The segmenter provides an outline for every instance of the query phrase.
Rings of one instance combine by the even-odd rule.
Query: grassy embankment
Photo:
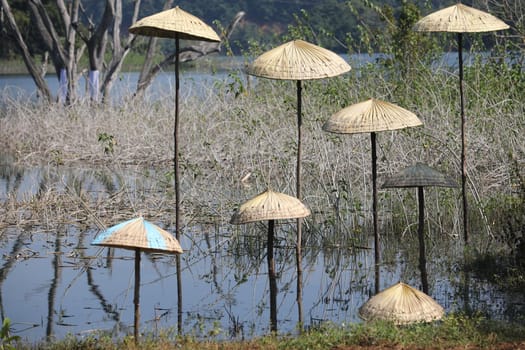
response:
[[[24,62],[21,58],[14,60],[0,60],[0,75],[19,74],[28,74],[28,71],[24,63]],[[144,60],[144,56],[132,52],[129,53],[124,62],[122,71],[126,72],[129,71],[137,71],[141,69]],[[55,70],[52,62],[48,62],[46,66],[46,70],[47,74],[54,74]],[[79,67],[88,67],[87,59],[83,58],[79,64]]]
[[[190,62],[181,62],[181,69],[227,69],[237,65],[230,58],[223,56],[212,54],[212,55]],[[0,60],[0,75],[9,75],[28,74],[28,71],[22,59],[17,60]],[[122,67],[121,72],[136,72],[141,70],[144,62],[144,55],[132,52],[127,55]],[[55,70],[53,65],[49,63],[46,68],[46,75],[55,75]],[[89,65],[84,58],[79,64],[79,69],[83,69]],[[161,62],[162,57],[156,58],[156,62]],[[174,69],[173,65],[167,69]]]
[[[115,341],[109,337],[93,335],[81,339],[72,337],[53,343],[29,344],[17,344],[17,349],[43,349],[50,350],[75,349],[82,350],[145,349],[158,350],[167,349],[202,350],[222,349],[227,350],[255,349],[262,350],[291,349],[336,349],[341,350],[364,349],[522,349],[525,345],[525,326],[491,321],[476,316],[468,317],[456,314],[448,316],[441,321],[434,324],[420,324],[409,326],[398,326],[385,322],[378,322],[366,324],[356,324],[345,326],[326,325],[321,328],[305,332],[300,336],[267,336],[245,341],[217,341],[210,335],[210,340],[196,340],[190,336],[178,337],[168,332],[156,337],[144,336],[139,345],[135,345],[133,338],[129,337]]]

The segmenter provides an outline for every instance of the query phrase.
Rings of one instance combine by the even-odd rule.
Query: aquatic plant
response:
[[[20,337],[15,335],[11,335],[11,322],[9,318],[4,318],[2,325],[0,329],[0,350],[12,350],[16,349],[16,344],[20,341]]]

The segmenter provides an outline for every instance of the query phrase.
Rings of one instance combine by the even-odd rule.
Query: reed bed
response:
[[[82,100],[67,106],[30,101],[3,99],[0,114],[0,146],[13,158],[10,164],[20,168],[47,167],[50,174],[57,174],[58,169],[82,169],[94,176],[106,176],[107,189],[95,194],[86,192],[78,183],[66,185],[61,177],[48,182],[38,197],[21,200],[11,194],[2,207],[2,225],[26,223],[41,222],[51,218],[83,221],[89,210],[91,217],[111,217],[111,221],[130,212],[167,219],[173,211],[173,91],[166,89],[165,95],[149,99],[134,98],[131,94],[117,102],[97,104]],[[349,234],[367,230],[370,216],[371,190],[370,135],[334,135],[322,131],[323,122],[341,108],[371,97],[387,100],[415,112],[425,126],[378,134],[378,163],[379,185],[383,178],[419,161],[436,168],[459,181],[460,167],[459,107],[456,75],[445,66],[431,68],[420,66],[409,78],[397,77],[376,67],[366,67],[337,78],[305,82],[303,96],[304,127],[303,180],[304,202],[314,211],[307,224],[311,231],[323,235],[334,230]],[[290,194],[295,193],[296,105],[294,83],[248,78],[240,71],[233,71],[229,78],[208,86],[195,86],[195,94],[185,95],[181,103],[180,145],[182,203],[186,224],[207,220],[226,224],[236,205],[268,188]],[[496,196],[515,196],[525,161],[525,145],[522,140],[525,126],[525,104],[518,86],[499,76],[501,67],[483,65],[467,69],[467,150],[469,195],[473,204],[470,214],[476,223],[474,230],[491,233],[485,207]],[[381,224],[391,230],[408,227],[416,221],[416,195],[406,190],[380,191]],[[451,237],[460,233],[460,192],[453,190],[429,190],[426,197],[430,222],[439,222]]]

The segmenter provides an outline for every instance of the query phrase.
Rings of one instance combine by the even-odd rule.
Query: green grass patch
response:
[[[84,350],[97,349],[149,349],[153,350],[172,349],[201,350],[214,349],[234,350],[239,349],[340,349],[361,347],[366,348],[426,349],[465,348],[482,348],[486,349],[497,348],[501,344],[515,344],[525,341],[525,326],[520,324],[511,324],[501,321],[490,320],[480,316],[467,316],[463,314],[451,314],[438,322],[426,324],[417,324],[406,326],[397,326],[392,323],[380,321],[376,322],[345,325],[341,326],[330,324],[326,324],[314,329],[307,331],[299,336],[291,335],[271,335],[244,341],[201,340],[191,337],[181,337],[167,333],[157,337],[145,336],[137,347],[132,337],[114,340],[107,336],[100,336],[92,335],[81,339],[70,336],[60,341],[30,346],[18,343],[18,349],[46,349],[51,350],[74,349]]]

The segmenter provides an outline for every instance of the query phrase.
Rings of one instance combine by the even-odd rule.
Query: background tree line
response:
[[[103,98],[108,96],[112,84],[130,50],[145,56],[145,60],[139,84],[140,89],[145,89],[158,70],[155,60],[167,65],[173,60],[173,41],[150,38],[136,38],[128,33],[127,28],[138,19],[177,5],[213,26],[221,35],[228,50],[223,50],[220,44],[211,51],[238,55],[248,52],[255,47],[262,51],[293,38],[301,38],[340,53],[379,52],[391,54],[397,60],[409,62],[438,47],[448,47],[436,44],[437,36],[432,39],[413,32],[410,27],[422,16],[452,4],[455,0],[428,0],[424,1],[404,0],[328,0],[324,1],[300,0],[260,0],[214,1],[212,5],[206,0],[1,0],[0,29],[0,59],[23,59],[41,94],[51,100],[51,93],[42,79],[50,65],[60,81],[64,91],[60,98],[66,102],[75,99],[76,83],[81,73],[89,77],[92,98],[98,100],[98,92]],[[505,34],[505,42],[495,34],[483,36],[483,46],[490,47],[497,43],[506,49],[522,53],[525,34],[525,6],[522,0],[471,0],[463,3],[492,13],[511,25],[512,30]],[[235,30],[228,32],[228,24],[242,11]],[[452,46],[454,41],[443,41]],[[189,55],[186,60],[195,59]]]
[[[244,11],[246,15],[242,24],[238,29],[232,39],[232,46],[236,54],[252,40],[270,43],[278,42],[280,35],[287,32],[288,26],[294,23],[302,10],[308,13],[309,24],[314,28],[330,31],[334,38],[342,40],[349,35],[355,37],[359,35],[358,25],[361,21],[373,27],[381,22],[373,1],[365,0],[350,1],[346,0],[328,0],[324,1],[300,0],[263,0],[215,1],[211,7],[207,0],[184,0],[173,3],[211,24],[217,21],[225,23],[235,16],[239,11]],[[30,5],[32,0],[8,0],[22,34],[34,53],[44,53],[46,49],[39,37],[38,26],[32,25]],[[79,21],[83,22],[102,17],[106,1],[94,0],[81,0],[82,11]],[[121,31],[125,33],[133,17],[135,0],[122,0],[122,16]],[[139,12],[139,18],[158,12],[163,8],[165,0],[143,0]],[[18,54],[16,47],[9,39],[6,32],[2,31],[2,39],[7,39],[0,48],[0,59],[15,58]],[[60,14],[55,0],[41,0],[53,23],[60,23]],[[394,13],[399,12],[403,2],[399,0],[377,1],[379,8],[387,8]],[[454,0],[435,0],[422,3],[424,8],[433,9],[452,4]],[[335,40],[325,40],[327,48],[340,52],[344,51],[340,44]],[[64,30],[60,27],[59,34],[64,35]]]

